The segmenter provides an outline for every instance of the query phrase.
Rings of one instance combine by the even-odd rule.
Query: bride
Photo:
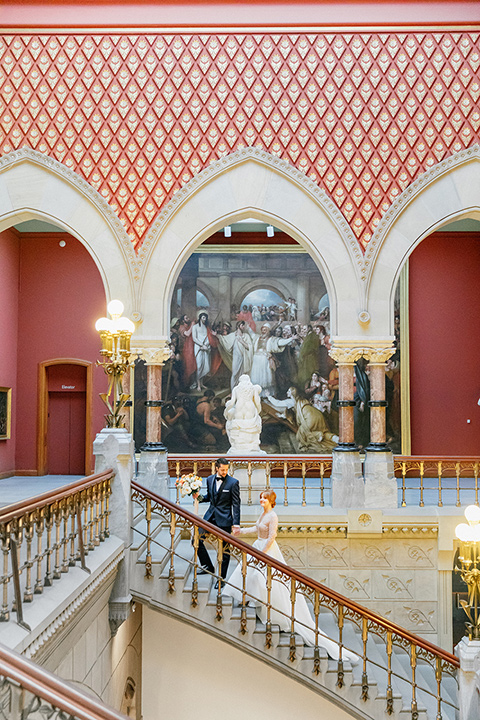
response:
[[[276,493],[272,490],[265,490],[260,495],[260,503],[264,511],[254,526],[235,530],[235,535],[257,532],[257,538],[252,546],[285,564],[285,560],[276,541],[278,517],[273,509],[276,503]],[[272,577],[270,601],[271,605],[270,619],[273,624],[277,624],[282,631],[291,631],[291,616],[290,581],[284,583]],[[257,615],[264,625],[267,621],[267,596],[266,571],[247,564],[246,593],[251,602],[255,602]],[[298,591],[295,601],[295,632],[301,636],[306,644],[311,646],[315,646],[315,625],[304,595]],[[242,603],[242,573],[240,563],[231,575],[223,589],[222,595],[231,597]],[[333,659],[339,659],[339,645],[323,635],[320,626],[318,632],[318,645],[324,648]],[[359,660],[358,656],[343,648],[341,658],[355,664]]]

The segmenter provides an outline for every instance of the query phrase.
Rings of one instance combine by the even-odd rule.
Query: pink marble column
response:
[[[355,405],[354,396],[354,363],[361,355],[361,350],[356,348],[352,349],[340,347],[341,348],[333,348],[329,353],[333,359],[337,361],[339,390],[339,399],[337,403],[339,410],[339,444],[335,449],[339,451],[358,451],[358,447],[355,445],[354,436],[354,409]]]
[[[146,413],[146,444],[151,446],[156,445],[161,445],[161,407],[162,385],[162,365],[156,364],[147,364],[147,390]]]
[[[386,447],[386,411],[385,388],[385,363],[375,363],[370,361],[369,365],[370,371],[370,384],[370,442],[369,446],[378,447]]]

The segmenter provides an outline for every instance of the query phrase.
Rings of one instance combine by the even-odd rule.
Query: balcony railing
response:
[[[479,503],[479,493],[478,480],[480,464],[480,457],[426,456],[394,456],[394,469],[398,485],[398,503],[400,507],[425,506],[456,506]],[[240,483],[246,503],[250,505],[256,500],[254,493],[260,489],[254,473],[260,469],[264,472],[264,487],[273,488],[284,506],[291,504],[312,507],[330,505],[332,461],[332,456],[302,456],[269,455],[257,457],[228,456],[231,466],[231,475],[241,470],[245,471]],[[169,476],[175,480],[184,474],[192,472],[204,477],[214,472],[216,456],[204,455],[197,457],[190,455],[168,454]],[[177,503],[180,498],[177,490]]]
[[[378,693],[385,696],[385,709],[390,715],[398,688],[407,683],[412,718],[418,717],[418,700],[429,704],[438,720],[454,714],[454,700],[444,688],[446,678],[455,676],[459,661],[454,655],[411,633],[345,597],[221,530],[190,512],[144,488],[134,481],[132,485],[132,498],[136,506],[137,523],[134,530],[139,534],[144,551],[145,576],[156,582],[153,572],[152,553],[161,558],[161,573],[169,572],[166,581],[169,594],[176,591],[176,563],[190,568],[183,592],[190,592],[193,608],[199,604],[199,582],[198,545],[201,534],[216,549],[217,567],[221,567],[223,555],[226,550],[240,563],[241,580],[235,587],[236,596],[240,598],[239,632],[246,633],[248,604],[263,608],[265,649],[269,650],[272,645],[273,624],[278,624],[289,632],[289,661],[296,661],[297,635],[304,627],[315,635],[312,668],[314,674],[320,673],[320,654],[327,632],[322,628],[331,628],[328,637],[337,647],[337,687],[344,685],[344,658],[351,651],[358,656],[361,667],[361,680],[358,699],[368,700],[372,674],[385,685],[378,687]],[[246,572],[252,568],[259,572],[266,588],[264,597],[257,597],[250,592]],[[222,619],[225,599],[222,584],[231,587],[230,578],[226,583],[217,576],[216,620]],[[289,610],[274,605],[274,583],[280,583],[290,599]],[[311,622],[307,624],[297,616],[297,606],[306,602],[310,610]],[[178,537],[192,538],[182,554],[177,551]],[[168,528],[169,540],[162,544],[162,528]]]
[[[9,621],[12,612],[16,613],[17,623],[30,630],[23,618],[23,603],[31,603],[38,594],[78,563],[87,573],[86,556],[109,536],[109,499],[111,492],[112,470],[101,473],[87,477],[68,485],[32,498],[5,507],[0,510],[0,544],[3,557],[3,565],[0,578],[2,589],[2,601],[0,613],[0,622]]]
[[[108,707],[37,665],[0,644],[0,719],[5,720],[36,720],[41,717],[49,720],[126,720],[126,716]]]

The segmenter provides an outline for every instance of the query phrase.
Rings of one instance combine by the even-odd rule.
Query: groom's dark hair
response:
[[[217,459],[215,463],[215,467],[217,468],[221,465],[229,465],[229,460],[223,457],[221,457]]]

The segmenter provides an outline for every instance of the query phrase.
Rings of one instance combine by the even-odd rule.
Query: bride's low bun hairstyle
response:
[[[268,489],[266,490],[265,490],[260,493],[260,497],[265,497],[270,503],[273,509],[275,507],[276,503],[276,494],[273,490],[269,489]]]

